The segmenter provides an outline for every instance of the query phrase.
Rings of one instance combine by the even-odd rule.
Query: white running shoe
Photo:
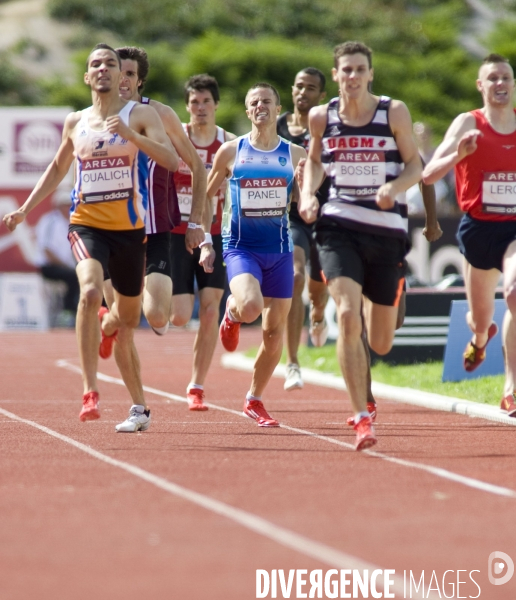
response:
[[[132,405],[130,409],[128,418],[122,423],[115,426],[116,432],[131,432],[144,431],[149,428],[151,419],[150,409],[146,415],[144,405]]]
[[[326,343],[328,336],[329,330],[327,322],[325,318],[319,322],[310,321],[309,333],[312,343],[314,347],[322,347]]]
[[[168,321],[165,326],[158,328],[151,326],[152,329],[157,335],[162,336],[166,334],[169,328],[170,323]]]
[[[302,389],[304,385],[301,375],[300,366],[294,363],[292,363],[287,365],[286,375],[286,379],[284,385],[284,390],[291,391],[297,389]]]

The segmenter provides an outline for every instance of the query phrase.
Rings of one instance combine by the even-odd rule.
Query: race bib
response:
[[[187,187],[183,187],[177,191],[178,202],[182,221],[188,221],[190,217],[192,204],[192,192],[191,188]]]
[[[483,211],[492,213],[505,214],[516,213],[516,172],[487,172],[483,174],[482,197],[482,203]]]
[[[133,195],[133,189],[132,170],[129,156],[122,156],[120,157],[84,160],[82,164],[80,185],[81,195],[81,201],[84,203],[91,203],[130,199]]]
[[[355,188],[377,188],[384,184],[386,180],[386,170],[385,153],[381,151],[335,151],[334,170],[335,184],[340,187]]]
[[[287,182],[286,178],[268,178],[264,179],[240,179],[240,200],[242,215],[248,217],[276,217],[281,216],[286,212],[287,202]]]

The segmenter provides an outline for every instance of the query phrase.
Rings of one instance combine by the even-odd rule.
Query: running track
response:
[[[153,420],[150,430],[142,434],[115,434],[114,425],[126,417],[129,401],[113,359],[99,363],[102,420],[84,425],[77,420],[82,390],[74,332],[0,333],[3,366],[0,405],[0,600],[250,600],[255,598],[256,569],[316,569],[373,568],[394,569],[400,582],[404,571],[430,575],[434,569],[440,582],[445,570],[462,570],[461,581],[474,569],[482,600],[516,599],[516,577],[501,587],[487,583],[488,554],[501,550],[516,559],[516,508],[515,427],[380,400],[375,453],[353,452],[354,432],[344,424],[351,406],[342,392],[310,385],[298,392],[284,393],[281,380],[273,378],[263,399],[268,409],[286,427],[265,431],[240,414],[251,374],[221,368],[219,347],[205,388],[210,411],[190,414],[183,399],[190,376],[192,331],[172,331],[162,339],[143,329],[136,334]],[[240,350],[257,343],[257,329],[244,329]],[[478,588],[470,582],[460,588],[462,597],[477,596]]]

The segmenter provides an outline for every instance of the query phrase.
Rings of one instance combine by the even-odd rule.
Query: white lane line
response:
[[[488,493],[509,498],[516,498],[516,491],[458,474],[449,470],[407,460],[395,458],[382,453],[370,450],[366,450],[361,453],[395,464],[424,471],[435,476]],[[280,424],[281,428],[355,451],[354,445],[334,438],[309,431]],[[186,398],[143,385],[144,391],[160,396],[186,403]],[[125,385],[122,380],[98,372],[97,377],[101,380],[123,386]],[[246,418],[242,412],[209,403],[205,404],[211,408],[240,416]],[[59,360],[56,365],[81,374],[81,369],[65,360]]]
[[[37,429],[55,438],[72,446],[98,460],[122,470],[182,499],[186,500],[214,513],[227,518],[250,530],[292,550],[338,569],[356,569],[360,571],[378,569],[374,565],[291,531],[266,520],[261,517],[222,502],[169,481],[132,464],[115,459],[69,437],[59,433],[35,422],[20,417],[1,408],[0,413],[12,420]],[[393,590],[400,595],[404,592],[403,580],[395,576]],[[416,598],[427,598],[432,596],[425,596],[424,592]]]

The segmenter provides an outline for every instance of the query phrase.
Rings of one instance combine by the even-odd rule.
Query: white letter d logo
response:
[[[494,585],[504,585],[511,579],[514,573],[514,563],[508,555],[500,551],[496,551],[491,553],[488,560],[488,575],[490,583]],[[506,564],[507,572],[500,578],[494,576],[501,574]],[[505,565],[501,562],[496,562],[493,564],[494,559],[500,559],[504,561]]]

